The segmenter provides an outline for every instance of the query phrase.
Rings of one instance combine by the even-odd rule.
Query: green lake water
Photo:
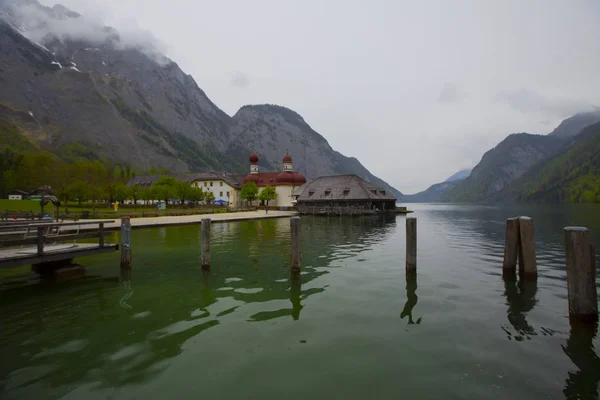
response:
[[[212,270],[204,275],[200,267],[200,225],[132,230],[133,267],[130,274],[120,274],[118,253],[75,260],[88,268],[84,278],[60,282],[41,282],[25,268],[1,271],[0,280],[0,399],[368,399],[537,399],[596,398],[600,379],[600,360],[596,354],[597,339],[594,331],[569,328],[563,245],[563,226],[584,225],[593,230],[593,243],[600,249],[600,207],[486,207],[450,205],[411,205],[418,220],[418,278],[407,282],[404,271],[405,217],[302,217],[302,277],[299,285],[289,283],[290,231],[289,218],[212,224]],[[535,283],[504,282],[501,273],[506,218],[518,215],[534,217],[539,277]],[[119,241],[115,231],[107,241]]]

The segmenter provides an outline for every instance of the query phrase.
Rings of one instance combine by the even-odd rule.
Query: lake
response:
[[[303,252],[301,284],[289,284],[289,218],[213,224],[212,229],[212,270],[204,275],[200,267],[200,225],[133,230],[132,234],[133,266],[131,273],[120,274],[118,253],[75,260],[88,268],[84,278],[58,282],[41,282],[28,273],[29,267],[2,271],[0,278],[0,399],[180,399],[217,398],[308,399],[362,398],[529,399],[596,398],[600,376],[600,360],[596,354],[597,339],[593,330],[569,328],[563,237],[563,226],[584,225],[593,230],[593,243],[600,249],[600,206],[545,207],[493,207],[437,204],[410,204],[418,221],[418,276],[416,281],[405,279],[405,217],[302,217]],[[506,218],[524,214],[534,218],[539,276],[537,282],[503,282],[501,271]],[[119,240],[116,231],[107,242]]]

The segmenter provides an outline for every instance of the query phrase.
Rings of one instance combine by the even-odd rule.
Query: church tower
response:
[[[287,171],[293,171],[292,163],[292,159],[289,153],[289,152],[286,151],[286,153],[283,158],[282,161],[282,168],[284,172]]]
[[[250,155],[249,159],[250,163],[250,174],[257,174],[259,173],[259,169],[258,164],[259,160],[258,155],[254,152]]]

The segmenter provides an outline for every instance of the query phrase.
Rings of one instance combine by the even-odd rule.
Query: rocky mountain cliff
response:
[[[253,105],[243,107],[233,116],[230,126],[230,133],[231,140],[227,153],[240,159],[246,160],[248,155],[248,149],[258,152],[260,158],[259,167],[265,171],[276,171],[281,169],[281,159],[286,150],[292,155],[294,168],[310,178],[321,176],[341,174],[357,174],[367,181],[390,190],[399,198],[403,195],[385,182],[372,174],[355,158],[349,158],[332,149],[326,139],[311,128],[299,114],[284,107],[273,105]]]
[[[279,106],[245,106],[232,118],[217,107],[198,86],[192,77],[186,74],[173,62],[160,53],[151,43],[137,42],[122,36],[114,29],[89,23],[84,17],[61,6],[44,7],[35,0],[0,0],[0,118],[15,124],[31,142],[60,156],[67,146],[78,143],[87,157],[105,158],[130,165],[142,171],[152,167],[166,168],[174,172],[211,170],[226,170],[244,174],[248,169],[247,157],[252,150],[260,153],[262,170],[277,170],[286,148],[294,157],[295,165],[310,178],[322,175],[355,173],[367,180],[390,189],[400,197],[400,193],[373,175],[356,159],[346,157],[337,152],[295,112]]]

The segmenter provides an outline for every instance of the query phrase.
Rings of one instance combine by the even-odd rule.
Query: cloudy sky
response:
[[[193,77],[215,103],[231,116],[244,104],[269,103],[283,105],[296,111],[340,153],[358,158],[367,168],[406,194],[420,191],[461,169],[473,167],[485,152],[512,132],[548,133],[565,117],[600,103],[600,2],[593,0],[433,0],[429,1],[279,0],[226,1],[182,0],[60,0],[62,4],[85,15],[92,15],[121,30],[145,31],[163,44],[165,53]],[[41,0],[42,4],[53,5],[56,0]]]

